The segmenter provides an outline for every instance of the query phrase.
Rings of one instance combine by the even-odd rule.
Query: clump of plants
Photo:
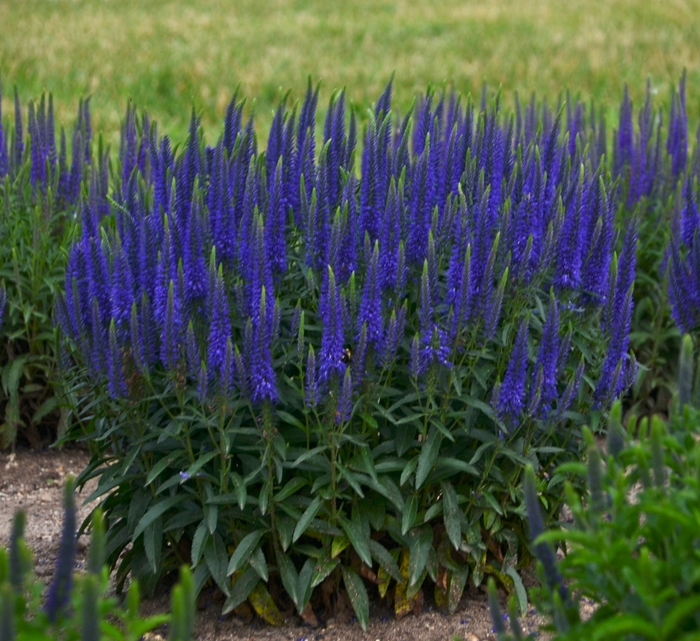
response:
[[[265,153],[258,153],[252,118],[243,122],[243,102],[231,101],[218,144],[206,147],[193,114],[188,143],[178,152],[130,109],[123,129],[120,176],[109,217],[84,198],[80,210],[80,232],[70,252],[59,318],[71,358],[69,390],[86,431],[73,435],[89,443],[94,457],[78,482],[96,477],[108,528],[106,553],[121,585],[129,572],[148,587],[184,562],[192,564],[196,592],[211,580],[226,594],[225,612],[248,603],[269,622],[281,623],[280,607],[291,605],[306,619],[349,602],[364,627],[369,616],[369,586],[401,615],[419,606],[429,588],[438,604],[454,611],[469,579],[477,586],[489,574],[511,589],[521,588],[518,566],[529,561],[529,547],[519,496],[526,464],[543,474],[580,455],[580,425],[606,409],[634,380],[637,365],[628,353],[636,254],[636,221],[615,228],[616,186],[593,150],[594,131],[584,124],[562,127],[560,115],[531,106],[509,118],[496,100],[479,108],[455,95],[428,92],[406,118],[391,112],[391,84],[368,116],[360,161],[362,178],[355,176],[357,123],[343,92],[332,95],[319,145],[314,135],[318,90],[310,87],[301,107],[278,106]],[[558,475],[544,491],[549,518],[558,515],[563,479]]]
[[[0,548],[0,641],[51,641],[67,639],[94,641],[109,639],[116,641],[138,641],[147,632],[169,623],[171,641],[191,641],[194,637],[195,598],[190,570],[184,566],[180,573],[180,582],[172,590],[172,613],[142,618],[139,613],[140,600],[138,582],[132,582],[122,606],[116,596],[106,597],[109,586],[109,570],[104,564],[105,538],[105,525],[101,510],[96,510],[92,516],[92,534],[86,573],[76,574],[74,568],[77,523],[74,493],[75,479],[69,476],[65,483],[63,528],[54,575],[46,590],[41,581],[30,577],[33,556],[22,540],[26,515],[21,511],[15,515],[8,549]]]
[[[607,453],[600,450],[588,433],[587,463],[567,463],[558,473],[573,472],[587,487],[582,497],[567,483],[566,496],[574,519],[570,527],[545,530],[541,514],[541,494],[546,482],[529,467],[526,473],[524,487],[530,530],[541,573],[542,587],[534,597],[539,611],[547,616],[555,639],[697,639],[700,622],[700,566],[698,562],[698,535],[700,507],[700,450],[697,445],[700,421],[700,378],[694,371],[692,337],[684,336],[675,408],[666,424],[658,417],[631,423],[627,432],[620,425],[620,403],[613,408],[608,429]],[[519,626],[517,608],[510,607],[511,632],[507,632],[492,584],[490,599],[495,627],[500,641],[525,638]],[[582,599],[596,603],[593,614],[585,620],[579,606]],[[566,545],[567,553],[563,561],[557,561],[551,543]]]
[[[91,159],[89,102],[81,103],[72,139],[72,157],[68,155],[65,131],[61,128],[60,141],[57,147],[52,98],[43,96],[38,102],[29,102],[26,135],[19,97],[15,91],[15,129],[4,128],[0,112],[0,264],[0,281],[4,282],[5,294],[2,300],[4,315],[0,338],[0,449],[14,448],[17,439],[36,447],[53,442],[65,429],[66,412],[61,408],[61,387],[57,370],[58,356],[53,314],[55,296],[64,280],[67,251],[76,228],[75,209]]]
[[[653,112],[650,83],[644,104],[637,114],[637,127],[634,124],[632,104],[626,92],[620,114],[619,129],[613,134],[613,171],[623,179],[622,190],[626,194],[621,203],[621,216],[636,208],[640,223],[637,279],[635,286],[635,306],[631,344],[642,367],[630,397],[626,402],[627,414],[648,415],[667,413],[672,396],[681,338],[676,312],[669,313],[669,286],[674,290],[680,246],[691,246],[693,204],[696,200],[694,184],[700,167],[700,149],[697,144],[692,152],[689,148],[689,131],[686,110],[685,74],[671,98],[671,109],[667,123],[662,114]],[[679,221],[682,217],[689,218],[684,224]],[[680,241],[682,225],[685,230]],[[677,294],[671,291],[672,301]],[[700,128],[695,139],[700,138]],[[664,141],[663,130],[667,132]]]

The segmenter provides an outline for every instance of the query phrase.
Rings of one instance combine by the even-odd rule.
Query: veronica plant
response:
[[[108,527],[107,556],[121,583],[129,571],[148,585],[185,560],[193,564],[196,589],[212,579],[226,595],[226,612],[247,601],[270,622],[282,621],[268,586],[281,586],[301,615],[330,604],[328,595],[350,600],[363,627],[368,616],[367,580],[383,598],[390,589],[396,612],[405,615],[421,598],[430,576],[438,603],[455,609],[470,574],[476,586],[490,573],[512,588],[521,584],[514,564],[529,554],[517,495],[525,463],[543,471],[578,454],[583,413],[601,412],[632,383],[637,366],[628,353],[637,226],[626,223],[619,255],[614,252],[616,187],[582,144],[572,150],[558,115],[504,117],[497,99],[480,109],[454,95],[426,94],[412,116],[400,119],[391,112],[391,84],[368,116],[358,178],[354,176],[357,130],[354,114],[346,115],[344,93],[333,94],[318,146],[314,137],[318,90],[310,86],[301,107],[278,106],[266,154],[258,154],[252,118],[244,125],[241,102],[231,102],[218,144],[206,148],[193,114],[189,138],[180,153],[128,111],[120,176],[109,217],[84,198],[80,208],[81,232],[71,249],[59,315],[66,342],[76,351],[71,390],[94,456],[80,483],[96,476]],[[550,516],[558,513],[560,487],[547,492]]]
[[[634,312],[631,345],[642,367],[632,392],[628,411],[639,414],[663,413],[668,411],[680,344],[680,334],[669,311],[669,279],[673,279],[676,267],[669,268],[669,249],[680,235],[670,231],[677,225],[682,202],[689,202],[694,177],[698,172],[698,145],[691,157],[686,111],[685,74],[671,97],[671,111],[668,118],[653,110],[651,82],[647,84],[646,98],[636,117],[627,90],[620,111],[619,128],[613,133],[612,172],[621,179],[621,204],[619,216],[624,217],[631,211],[637,211],[640,240],[635,295],[637,302]],[[685,246],[690,247],[692,236],[686,232],[692,225],[692,213],[686,220]]]
[[[53,316],[54,297],[60,282],[64,280],[67,250],[75,229],[75,209],[86,168],[90,162],[90,114],[88,101],[81,103],[72,139],[72,157],[68,156],[65,131],[61,130],[57,145],[52,96],[29,103],[26,131],[18,95],[15,91],[15,129],[4,127],[0,119],[0,236],[0,278],[5,282],[5,293],[2,298],[4,318],[0,343],[0,368],[2,383],[0,394],[0,448],[13,448],[17,438],[36,447],[54,440],[65,428],[65,414],[60,407],[61,390],[57,372],[57,355]]]
[[[587,485],[582,498],[567,485],[567,502],[574,518],[571,527],[543,529],[539,494],[547,483],[528,467],[525,486],[525,498],[531,534],[542,575],[542,587],[536,597],[537,608],[547,617],[555,639],[695,639],[700,628],[700,582],[697,557],[698,506],[700,499],[697,440],[700,396],[694,364],[692,339],[687,334],[683,340],[678,391],[668,425],[657,417],[631,422],[626,432],[621,424],[621,408],[618,401],[610,416],[607,451],[602,453],[589,433],[587,463],[569,463],[559,472],[574,470]],[[502,623],[494,588],[491,600],[499,640],[523,639],[516,610],[511,608],[511,633]],[[579,608],[581,599],[595,604],[592,616],[584,618]],[[551,543],[567,545],[566,558],[557,562]],[[636,430],[640,436],[636,442],[632,438]]]
[[[86,573],[76,574],[74,568],[76,536],[75,478],[67,477],[64,494],[64,520],[56,567],[52,581],[45,591],[41,582],[30,576],[32,556],[23,539],[26,516],[22,511],[15,515],[8,549],[0,549],[0,640],[7,641],[30,639],[41,641],[69,638],[84,641],[110,639],[122,641],[137,641],[147,632],[165,624],[170,624],[170,640],[175,641],[190,641],[194,635],[195,596],[193,590],[191,574],[187,568],[181,569],[180,582],[172,591],[172,614],[160,614],[145,618],[139,615],[140,597],[138,583],[132,583],[123,606],[118,603],[118,598],[105,596],[110,586],[108,569],[103,565],[105,526],[101,510],[96,510],[92,516],[92,534]]]

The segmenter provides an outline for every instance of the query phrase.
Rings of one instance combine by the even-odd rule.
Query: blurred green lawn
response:
[[[641,100],[648,77],[659,94],[657,105],[667,106],[670,87],[687,67],[689,116],[697,123],[700,88],[700,0],[371,0],[270,0],[1,0],[0,5],[0,72],[4,84],[3,113],[6,119],[12,113],[11,86],[17,84],[24,102],[45,90],[53,92],[60,122],[71,125],[79,97],[91,94],[95,125],[114,143],[128,98],[132,98],[139,109],[146,109],[174,139],[183,141],[192,104],[200,114],[209,136],[216,135],[227,104],[238,82],[243,96],[254,99],[259,136],[264,139],[281,90],[291,90],[291,99],[302,99],[308,76],[323,82],[319,110],[324,111],[332,89],[344,87],[361,115],[376,98],[391,75],[395,71],[395,106],[405,111],[416,93],[447,83],[462,93],[479,94],[484,82],[494,89],[502,85],[504,103],[510,108],[515,90],[527,99],[532,92],[553,102],[564,89],[616,111],[626,81],[636,105]]]

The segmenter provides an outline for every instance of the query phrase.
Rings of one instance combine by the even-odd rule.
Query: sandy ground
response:
[[[412,614],[397,621],[391,610],[383,609],[380,603],[372,603],[370,627],[365,633],[354,620],[329,619],[317,628],[302,625],[302,619],[291,615],[282,628],[272,628],[257,618],[247,623],[235,615],[220,616],[220,601],[214,591],[205,589],[199,600],[196,634],[197,641],[224,641],[228,640],[269,641],[281,640],[298,641],[452,641],[453,637],[468,641],[495,639],[485,597],[481,591],[473,589],[463,599],[457,612],[451,616],[427,605],[418,615]],[[89,455],[81,450],[67,449],[62,451],[46,450],[18,450],[14,455],[0,454],[0,545],[7,546],[13,514],[21,508],[28,514],[25,539],[34,554],[36,574],[46,583],[51,579],[61,530],[62,510],[62,487],[67,473],[78,474],[88,463]],[[143,603],[143,611],[148,614],[167,610],[169,603],[168,587],[162,593]],[[81,536],[77,545],[76,570],[81,571],[84,566],[89,539]],[[92,506],[81,505],[95,485],[91,483],[77,499],[80,512],[79,523],[88,515]],[[535,631],[540,621],[531,609],[523,624],[526,632]],[[167,638],[167,630],[160,630],[151,639]]]

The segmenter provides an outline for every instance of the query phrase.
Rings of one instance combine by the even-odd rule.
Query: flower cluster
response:
[[[667,250],[667,265],[668,289],[671,314],[677,326],[685,333],[692,333],[700,324],[700,241],[698,236],[700,227],[698,180],[700,173],[700,153],[696,153],[683,177],[675,207],[675,218],[673,222],[671,236]],[[700,129],[698,135],[700,141]]]
[[[258,153],[252,117],[244,124],[243,103],[234,98],[227,111],[222,136],[214,147],[204,147],[194,113],[188,141],[179,156],[145,116],[140,122],[130,106],[122,132],[120,179],[108,204],[99,167],[90,167],[91,190],[80,205],[81,235],[70,251],[64,298],[59,306],[60,325],[79,348],[92,378],[106,382],[113,396],[127,396],[133,371],[147,377],[157,370],[175,373],[199,387],[200,396],[240,394],[254,405],[278,401],[281,373],[274,360],[295,343],[306,370],[306,403],[313,406],[329,391],[341,400],[343,417],[350,414],[351,395],[374,370],[407,357],[416,381],[448,368],[468,350],[502,339],[497,329],[515,321],[519,323],[511,356],[493,398],[496,415],[503,423],[516,422],[524,415],[561,415],[576,395],[583,371],[573,366],[567,379],[572,317],[602,318],[603,337],[610,346],[594,394],[600,402],[623,392],[634,374],[627,355],[636,228],[630,226],[619,260],[614,257],[616,192],[606,177],[599,131],[585,126],[580,105],[569,113],[563,136],[560,116],[532,104],[505,120],[498,103],[478,109],[455,95],[429,93],[419,101],[413,118],[396,118],[391,109],[391,83],[374,106],[363,139],[360,180],[353,175],[358,126],[353,112],[347,118],[344,93],[331,97],[318,154],[314,122],[319,90],[310,86],[298,114],[282,103],[275,114],[266,153]],[[296,341],[294,322],[287,322],[293,287],[306,287],[302,308],[322,334],[304,355],[307,338]],[[537,292],[551,291],[546,315],[535,320]],[[110,210],[116,223],[105,228],[100,221]],[[353,358],[347,358],[347,344],[355,346]]]
[[[69,160],[66,133],[62,126],[57,147],[53,100],[52,96],[42,96],[38,103],[29,102],[27,129],[29,143],[25,148],[24,127],[19,96],[15,88],[14,110],[15,116],[13,135],[9,139],[2,126],[2,112],[0,108],[0,179],[8,175],[14,180],[28,157],[30,168],[30,180],[33,190],[45,191],[50,186],[61,205],[75,205],[78,201],[85,174],[85,166],[90,164],[92,159],[91,142],[92,132],[89,99],[80,102],[71,142],[72,155]],[[106,195],[108,176],[106,164],[102,170],[102,191]],[[0,86],[0,102],[3,96]]]
[[[642,198],[660,195],[664,186],[675,185],[685,172],[688,162],[688,129],[685,92],[686,76],[684,72],[677,91],[673,93],[671,99],[671,107],[665,144],[662,137],[663,119],[652,110],[652,89],[650,80],[647,84],[646,96],[644,104],[638,115],[638,125],[636,133],[633,120],[633,106],[626,86],[620,111],[619,125],[613,136],[612,163],[613,176],[625,178],[627,194],[626,203],[630,208]],[[601,120],[599,130],[605,137],[605,130]]]

